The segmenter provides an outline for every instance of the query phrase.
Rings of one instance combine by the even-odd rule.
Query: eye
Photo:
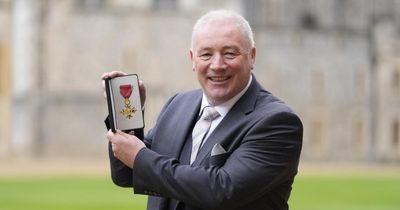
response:
[[[225,52],[224,55],[224,57],[228,59],[232,59],[236,58],[237,54],[238,53],[232,52]]]
[[[204,60],[208,60],[212,57],[211,53],[203,53],[199,55],[200,59]]]

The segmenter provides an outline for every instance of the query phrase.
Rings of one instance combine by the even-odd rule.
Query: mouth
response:
[[[232,77],[228,76],[211,76],[207,78],[210,80],[216,82],[222,82],[230,79]]]

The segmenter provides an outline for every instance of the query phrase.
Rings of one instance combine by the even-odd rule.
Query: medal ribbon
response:
[[[132,93],[133,87],[132,85],[128,84],[126,85],[120,85],[120,94],[126,99],[130,97]]]

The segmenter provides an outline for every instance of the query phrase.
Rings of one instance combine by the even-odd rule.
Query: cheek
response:
[[[198,75],[205,74],[207,71],[207,64],[199,63],[197,63],[194,67],[194,71],[197,72]]]

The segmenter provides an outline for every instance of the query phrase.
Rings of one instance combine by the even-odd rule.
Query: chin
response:
[[[218,105],[223,103],[227,101],[228,99],[229,101],[229,97],[225,95],[221,96],[222,95],[210,95],[212,96],[208,99],[211,100],[212,100],[213,105]]]

